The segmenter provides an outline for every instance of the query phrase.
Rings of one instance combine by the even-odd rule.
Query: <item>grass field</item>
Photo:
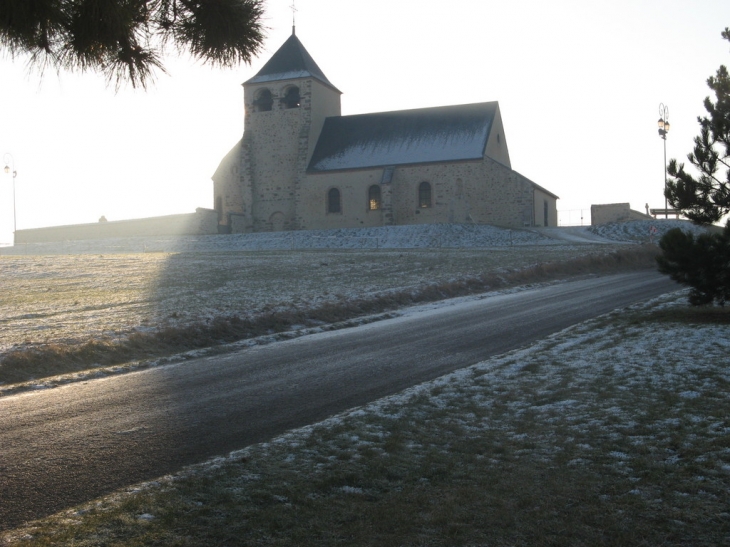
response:
[[[528,348],[501,356],[272,440],[88,504],[0,536],[5,545],[244,546],[440,546],[449,545],[522,546],[717,546],[730,544],[730,372],[726,366],[730,340],[730,313],[725,309],[689,309],[683,296],[674,294],[569,328]]]
[[[672,295],[573,327],[523,350],[504,355],[302,429],[112,495],[0,535],[0,545],[53,546],[345,546],[548,546],[710,546],[730,544],[730,373],[726,367],[730,341],[730,313],[722,309],[690,309],[682,296]],[[165,254],[0,257],[0,277],[6,290],[0,306],[0,383],[27,379],[196,348],[367,315],[413,303],[583,274],[650,267],[655,249],[637,246],[556,245],[530,248],[342,251],[267,251]]]
[[[496,250],[312,251],[267,251],[183,254],[143,253],[131,255],[75,255],[28,257],[3,257],[0,261],[0,271],[4,292],[0,307],[2,351],[22,343],[79,342],[89,338],[125,334],[144,328],[184,324],[231,314],[250,316],[276,308],[312,307],[323,302],[357,298],[389,290],[396,290],[463,277],[479,275],[485,271],[521,268],[537,262],[557,261],[576,256],[585,250],[569,247],[537,248],[528,253],[510,252],[509,248]]]
[[[166,254],[154,253],[96,255],[0,256],[0,278],[4,290],[0,304],[0,386],[92,368],[124,364],[136,360],[153,359],[269,333],[287,331],[297,326],[329,323],[414,303],[592,271],[612,271],[624,268],[651,267],[656,247],[616,245],[556,245],[513,248],[455,249],[264,251]]]

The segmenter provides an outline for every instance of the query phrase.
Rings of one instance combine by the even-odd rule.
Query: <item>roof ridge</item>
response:
[[[449,111],[464,110],[470,107],[476,108],[480,107],[483,108],[488,105],[498,107],[500,102],[496,101],[488,101],[473,103],[468,103],[452,105],[442,105],[427,107],[410,108],[406,109],[371,112],[355,114],[349,114],[340,116],[338,117],[347,118],[358,116],[398,115],[414,115],[418,113],[427,113],[427,111],[434,112],[439,110],[442,111]]]

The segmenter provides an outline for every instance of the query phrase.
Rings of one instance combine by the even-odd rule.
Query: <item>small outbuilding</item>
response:
[[[616,222],[624,222],[634,220],[650,220],[654,218],[648,214],[645,214],[631,209],[629,203],[616,203],[612,204],[591,205],[591,225],[598,225]]]

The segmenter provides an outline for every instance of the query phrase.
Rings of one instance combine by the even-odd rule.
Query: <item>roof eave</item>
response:
[[[393,167],[397,168],[408,167],[428,166],[437,164],[472,163],[477,163],[482,161],[484,157],[474,157],[454,159],[444,160],[436,160],[419,162],[397,163],[391,162],[382,164],[326,169],[314,169],[307,167],[306,174],[311,175],[321,174],[338,173],[353,171],[363,171],[368,170],[383,169],[387,167]]]
[[[269,78],[256,76],[242,83],[243,86],[252,85],[260,85],[274,82],[291,81],[296,81],[310,79],[314,80],[342,95],[342,92],[329,82],[311,74],[305,75],[295,77],[283,78],[273,77]]]
[[[539,185],[515,170],[511,170],[531,184],[534,188],[556,199],[561,199],[557,195],[551,192],[545,188]]]

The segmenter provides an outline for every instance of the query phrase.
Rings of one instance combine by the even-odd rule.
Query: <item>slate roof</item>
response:
[[[369,168],[422,163],[481,159],[498,109],[498,102],[492,102],[327,118],[315,148],[308,168],[308,172],[322,172],[347,169]]]
[[[255,76],[243,84],[251,84],[310,77],[318,80],[336,91],[339,91],[327,78],[296,36],[292,34],[287,40]]]

